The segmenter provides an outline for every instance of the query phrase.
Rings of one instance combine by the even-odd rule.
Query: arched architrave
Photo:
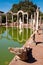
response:
[[[17,13],[17,15],[20,13],[24,14],[25,13],[21,10],[20,9]]]

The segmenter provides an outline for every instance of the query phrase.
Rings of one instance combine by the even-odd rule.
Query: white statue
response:
[[[22,22],[20,17],[19,22],[19,29],[20,29],[19,33],[21,34],[22,30]]]

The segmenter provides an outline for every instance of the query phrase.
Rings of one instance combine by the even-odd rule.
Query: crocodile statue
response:
[[[19,59],[24,60],[28,60],[27,52],[29,52],[30,48],[28,47],[26,47],[22,48],[24,47],[20,48],[12,48],[10,47],[8,48],[11,53],[13,53],[19,57]]]

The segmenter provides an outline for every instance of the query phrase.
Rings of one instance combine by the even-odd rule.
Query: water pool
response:
[[[8,51],[8,47],[22,47],[24,43],[26,42],[26,41],[30,37],[30,29],[28,29],[28,37],[26,37],[27,35],[26,29],[24,28],[24,32],[23,31],[21,35],[19,34],[19,28],[17,32],[17,28],[11,28],[10,26],[9,28],[5,28],[5,27],[0,27],[0,65],[8,65],[10,61],[13,59],[14,55]],[[18,34],[18,38],[17,38],[17,34]],[[22,40],[22,36],[23,36],[23,40]],[[24,35],[22,35],[23,33]],[[21,40],[22,40],[22,41]]]

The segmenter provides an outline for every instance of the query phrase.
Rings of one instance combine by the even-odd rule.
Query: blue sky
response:
[[[8,12],[11,8],[14,3],[17,3],[21,0],[0,0],[0,11]],[[40,7],[40,9],[43,13],[43,0],[32,0],[33,2],[37,4],[38,7]]]
[[[38,7],[40,7],[40,9],[43,13],[43,0],[32,0],[33,2],[37,4]]]

